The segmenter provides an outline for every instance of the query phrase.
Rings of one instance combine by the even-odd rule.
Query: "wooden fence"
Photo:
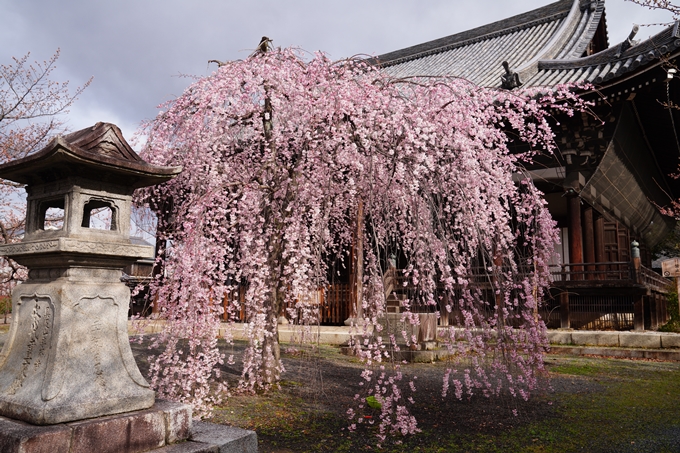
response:
[[[318,322],[325,325],[343,325],[345,320],[352,316],[351,288],[348,283],[332,284],[306,297],[303,306],[307,309],[318,311]],[[245,305],[245,288],[241,286],[223,297],[223,310],[222,320],[227,321],[231,316],[235,320],[243,322],[247,320]],[[281,314],[292,320],[302,317],[301,308],[297,301],[284,307]],[[295,316],[290,316],[291,312]]]

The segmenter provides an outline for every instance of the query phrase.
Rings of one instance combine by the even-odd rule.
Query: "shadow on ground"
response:
[[[445,362],[403,365],[404,381],[417,376],[415,402],[411,409],[422,432],[414,436],[392,436],[380,445],[376,437],[379,412],[366,409],[360,415],[370,417],[353,434],[348,431],[347,408],[354,406],[354,396],[361,391],[359,374],[363,368],[355,358],[342,355],[337,347],[321,346],[284,353],[283,360],[286,370],[280,388],[263,395],[233,394],[223,406],[215,409],[210,421],[257,430],[261,452],[343,452],[365,451],[414,452],[504,452],[508,451],[547,452],[680,452],[680,421],[677,416],[680,405],[680,363],[643,360],[623,360],[589,357],[547,356],[544,386],[528,401],[508,396],[487,398],[476,395],[469,399],[458,400],[451,395],[444,399],[441,394],[443,371],[452,365]],[[133,344],[133,351],[144,374],[148,372],[146,344]],[[223,352],[240,357],[245,344],[237,342],[233,345],[220,344]],[[227,380],[234,384],[240,375],[240,368],[235,365],[222,368]]]

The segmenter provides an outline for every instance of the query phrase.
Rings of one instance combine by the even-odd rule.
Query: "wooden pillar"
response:
[[[645,296],[646,320],[645,330],[655,330],[655,300],[653,295]]]
[[[581,210],[580,199],[576,193],[569,193],[568,198],[569,235],[569,257],[571,276],[571,280],[583,280],[583,266],[577,265],[583,263],[582,240],[582,233]]]
[[[644,315],[644,295],[637,295],[633,297],[634,303],[634,330],[639,331],[643,331],[645,322]]]
[[[583,210],[583,237],[584,261],[587,263],[593,263],[596,261],[595,256],[594,224],[593,217],[593,207],[586,205]],[[595,275],[593,272],[595,271],[595,266],[586,266],[586,279],[590,280],[594,279]]]
[[[597,263],[601,263],[605,262],[604,230],[604,217],[599,213],[594,211],[594,232],[595,254],[595,260]],[[597,277],[599,279],[605,279],[606,277],[605,270],[606,272],[606,265],[601,264],[596,267],[598,272]]]
[[[569,298],[569,293],[565,291],[560,293],[560,327],[564,329],[570,329],[570,319]]]
[[[652,330],[653,314],[651,310],[652,309],[651,300],[649,296],[646,295],[642,297],[643,301],[644,325],[644,330]]]

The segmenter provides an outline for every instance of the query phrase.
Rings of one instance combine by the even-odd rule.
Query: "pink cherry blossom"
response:
[[[569,112],[584,105],[566,86],[547,92],[489,90],[456,78],[415,78],[395,81],[364,61],[350,60],[333,62],[320,53],[307,62],[294,50],[284,48],[226,64],[210,76],[197,79],[179,98],[161,107],[163,111],[146,126],[147,141],[142,157],[156,165],[183,165],[183,173],[174,180],[138,193],[136,201],[157,213],[159,242],[169,245],[163,256],[165,272],[153,281],[151,295],[168,327],[156,340],[164,349],[152,364],[152,384],[162,397],[192,402],[197,409],[207,409],[215,400],[216,367],[224,361],[216,344],[225,296],[232,300],[227,309],[230,329],[244,329],[248,339],[240,385],[243,390],[265,389],[276,384],[284,370],[279,355],[277,320],[284,313],[295,325],[317,324],[317,307],[309,296],[329,286],[333,264],[348,266],[358,206],[363,205],[363,318],[354,325],[351,346],[366,365],[358,408],[347,412],[350,420],[361,414],[363,398],[373,394],[382,404],[378,436],[417,433],[417,423],[408,410],[415,390],[412,380],[403,378],[399,363],[391,357],[397,345],[416,341],[411,332],[381,332],[385,303],[383,279],[390,253],[398,253],[410,296],[405,304],[414,312],[439,308],[453,323],[443,340],[450,353],[466,363],[463,375],[446,374],[443,394],[452,380],[457,398],[479,391],[488,396],[507,390],[525,397],[535,385],[546,345],[545,326],[535,313],[550,279],[546,267],[558,236],[541,194],[521,170],[535,153],[550,153],[554,147],[550,112]],[[530,150],[520,155],[509,153],[510,139],[525,142]],[[401,323],[417,325],[420,318],[406,311]],[[247,323],[236,323],[242,310]],[[235,292],[245,291],[241,303]]]

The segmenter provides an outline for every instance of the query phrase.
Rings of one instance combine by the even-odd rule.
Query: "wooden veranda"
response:
[[[554,266],[551,270],[552,280],[551,296],[544,304],[542,315],[548,327],[596,330],[655,330],[669,319],[666,301],[673,282],[644,266],[637,266],[634,262],[612,262],[590,263],[586,265],[568,265]]]
[[[571,265],[552,266],[551,271],[552,283],[548,296],[538,311],[548,328],[566,328],[596,330],[655,330],[670,318],[665,302],[673,281],[635,262],[617,261]],[[354,297],[350,283],[336,283],[318,291],[308,297],[318,312],[318,322],[323,325],[341,325],[354,314],[352,309]],[[240,308],[237,318],[245,322],[244,291],[240,289],[225,297],[223,302],[225,307],[224,320],[228,319],[226,307],[237,300]],[[478,286],[493,300],[488,274],[471,279],[474,285]],[[403,277],[398,275],[396,288],[401,288],[390,297],[396,300],[407,297],[412,288],[403,285]],[[448,317],[440,317],[439,324],[446,325],[455,322],[455,311]],[[444,307],[438,307],[441,314]],[[429,311],[436,309],[430,306]]]

